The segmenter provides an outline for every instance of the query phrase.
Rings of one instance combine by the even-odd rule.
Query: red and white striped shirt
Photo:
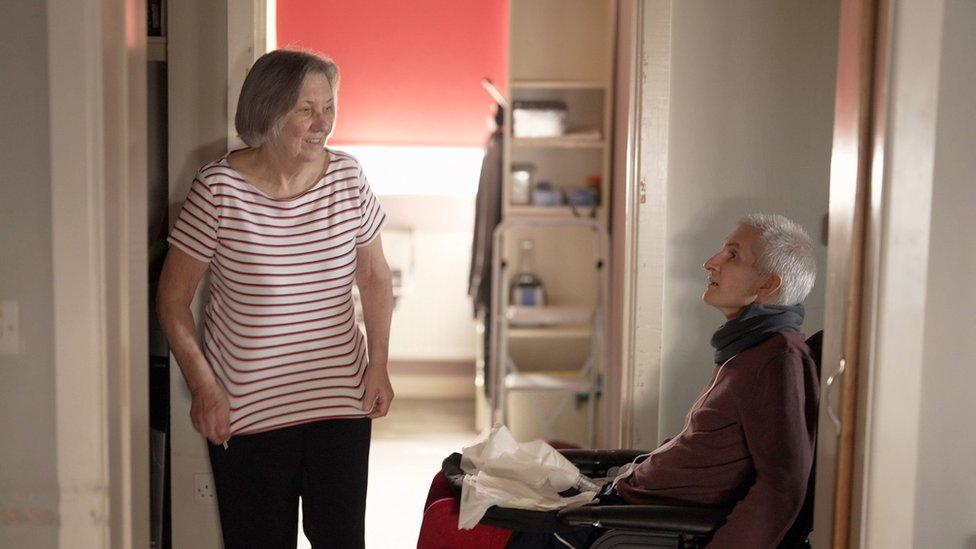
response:
[[[250,184],[222,158],[200,169],[168,239],[169,243],[210,266],[210,298],[205,309],[204,353],[210,366],[229,396],[231,434],[252,433],[329,418],[366,416],[362,408],[364,371],[367,364],[365,339],[356,322],[352,293],[358,248],[373,241],[386,218],[358,162],[353,156],[329,149],[331,160],[326,175],[307,191],[291,198],[273,199]]]

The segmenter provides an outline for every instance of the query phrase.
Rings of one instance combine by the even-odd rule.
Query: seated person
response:
[[[630,474],[606,485],[598,497],[601,505],[652,504],[730,506],[731,512],[706,546],[711,549],[774,549],[787,533],[803,506],[814,455],[819,395],[817,367],[800,329],[805,315],[802,302],[812,289],[816,274],[816,259],[812,241],[801,226],[780,215],[755,214],[745,217],[724,242],[721,249],[704,263],[708,283],[702,299],[723,313],[727,320],[710,338],[714,350],[714,372],[691,407],[681,432],[649,454]],[[515,532],[507,548],[585,547],[602,535],[602,529],[590,527],[556,534]]]
[[[708,283],[702,300],[724,313],[727,320],[710,339],[715,351],[713,373],[689,411],[683,431],[652,452],[629,476],[615,483],[616,494],[630,504],[673,503],[734,506],[725,524],[718,529],[708,546],[718,548],[738,547],[754,549],[775,547],[790,528],[803,504],[814,454],[819,392],[817,369],[800,329],[805,314],[801,303],[814,285],[816,270],[815,253],[809,236],[799,225],[779,215],[753,214],[741,220],[738,228],[727,237],[720,251],[704,262]]]

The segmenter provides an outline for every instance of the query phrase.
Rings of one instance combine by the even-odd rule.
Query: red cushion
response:
[[[432,502],[425,510],[417,545],[418,549],[464,549],[468,548],[491,549],[504,549],[512,534],[511,530],[480,524],[469,530],[459,530],[457,526],[459,514],[459,500],[453,497],[445,497]]]
[[[454,492],[445,476],[439,471],[432,480],[427,499],[418,541],[417,549],[459,549],[468,548],[491,549],[504,549],[513,533],[511,530],[480,524],[469,530],[458,530],[457,526],[459,514],[459,500],[454,497]],[[555,449],[580,448],[575,444],[558,441],[548,441]]]
[[[443,473],[439,472],[433,477],[426,501],[423,508],[426,509],[435,501],[440,499],[454,496],[454,492],[449,482],[446,478]]]

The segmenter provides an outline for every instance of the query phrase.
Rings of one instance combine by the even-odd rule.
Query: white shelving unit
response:
[[[531,395],[535,414],[540,414],[537,398],[539,393],[552,393],[566,399],[585,397],[585,433],[573,433],[573,438],[591,447],[595,445],[597,412],[596,399],[600,391],[601,373],[606,354],[606,296],[608,292],[607,259],[609,246],[605,227],[594,220],[568,219],[522,219],[505,221],[496,228],[494,234],[494,249],[504,249],[508,237],[520,229],[551,229],[561,233],[570,230],[581,230],[588,236],[589,260],[576,267],[589,270],[593,299],[588,305],[516,306],[508,301],[512,271],[504,255],[494,255],[492,273],[493,294],[492,315],[494,322],[492,331],[493,383],[492,403],[496,420],[510,426],[517,415],[512,413],[514,396],[521,394]],[[581,358],[568,358],[546,353],[545,360],[517,358],[512,350],[519,340],[540,342],[565,348],[565,339],[580,339],[585,341],[586,354]],[[556,439],[555,424],[561,418],[559,413],[541,413],[552,421],[538,436]],[[523,409],[521,414],[533,413]]]
[[[557,439],[592,446],[594,441],[596,402],[608,353],[598,340],[604,339],[607,293],[600,291],[609,263],[609,245],[604,248],[601,267],[594,268],[588,223],[605,238],[609,216],[612,148],[613,71],[616,0],[510,0],[508,104],[523,101],[559,101],[567,105],[567,134],[553,138],[515,138],[512,133],[512,111],[506,109],[503,159],[502,222],[510,226],[495,249],[503,266],[502,279],[493,286],[493,294],[506,300],[498,305],[492,332],[494,355],[490,370],[495,381],[488,415],[480,410],[478,416],[486,421],[503,419],[519,440],[538,438]],[[512,166],[529,164],[534,168],[534,184],[544,181],[568,195],[571,191],[588,187],[591,180],[599,179],[598,205],[588,206],[516,204],[512,199]],[[544,284],[549,306],[529,311],[507,306],[508,281],[518,271],[518,244],[527,238],[534,242],[534,270]]]

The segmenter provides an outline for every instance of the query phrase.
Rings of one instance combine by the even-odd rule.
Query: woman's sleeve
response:
[[[361,167],[360,168],[358,181],[359,193],[359,204],[360,222],[359,229],[356,235],[356,246],[363,246],[372,242],[378,234],[385,221],[386,216],[381,207],[379,202],[371,190],[369,183]]]
[[[217,235],[219,220],[216,204],[210,188],[198,177],[195,178],[175,224],[172,229],[168,238],[168,242],[198,260],[209,264],[213,256],[217,245]]]

